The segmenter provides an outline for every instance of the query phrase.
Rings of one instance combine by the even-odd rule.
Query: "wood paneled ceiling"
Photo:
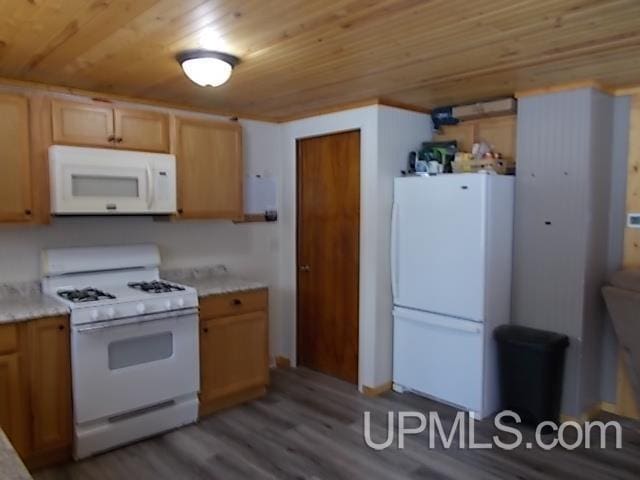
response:
[[[286,119],[345,104],[377,98],[427,108],[512,94],[516,91],[582,80],[598,80],[611,87],[640,83],[640,0],[183,0],[0,0],[0,77],[30,81],[182,105],[243,116]],[[204,46],[222,50],[242,58],[228,83],[215,89],[198,87],[186,78],[174,58],[178,51]]]

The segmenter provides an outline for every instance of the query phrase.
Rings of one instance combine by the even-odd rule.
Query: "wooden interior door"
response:
[[[298,364],[357,384],[358,378],[359,254],[360,192],[360,131],[351,131],[298,141],[297,177],[298,193],[297,224],[298,251],[297,312],[297,352]]]
[[[30,154],[29,145],[29,110],[27,98],[18,95],[8,94],[0,94],[0,144],[2,148],[0,152],[0,222],[5,221],[14,222],[30,220],[32,215]]]

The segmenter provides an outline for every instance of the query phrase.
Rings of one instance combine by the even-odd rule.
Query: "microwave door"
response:
[[[141,164],[125,166],[121,165],[116,168],[74,164],[64,164],[62,175],[62,198],[54,213],[63,214],[124,214],[145,213],[149,211],[153,198],[153,186],[150,180],[151,173],[150,166]]]

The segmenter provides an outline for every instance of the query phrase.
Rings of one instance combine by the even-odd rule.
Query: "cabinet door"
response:
[[[185,218],[206,218],[237,219],[242,218],[242,178],[243,166],[241,133],[241,125],[235,124],[185,119],[177,119],[178,212]]]
[[[31,178],[29,140],[29,121],[28,102],[26,98],[18,95],[0,94],[0,221],[28,221],[31,216]]]
[[[115,145],[113,108],[108,105],[99,105],[86,103],[70,102],[54,100],[52,104],[52,120],[53,142],[57,144],[84,145],[102,147],[109,147]]]
[[[20,349],[23,330],[15,324],[0,325],[0,426],[4,431],[21,457],[25,458],[29,452],[28,386],[26,380],[27,376],[23,366],[24,362]]]
[[[31,397],[33,450],[37,453],[70,446],[72,439],[72,427],[70,345],[68,317],[52,317],[33,321],[28,324],[29,358]]]
[[[117,146],[125,149],[158,152],[169,152],[168,116],[158,112],[149,111],[120,109],[115,109],[115,134]]]
[[[201,321],[200,341],[201,363],[201,402],[205,403],[252,388],[264,386],[268,383],[268,346],[267,315],[264,310],[235,316],[218,318]]]

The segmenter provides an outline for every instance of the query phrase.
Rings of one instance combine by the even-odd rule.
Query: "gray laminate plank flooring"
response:
[[[388,393],[376,398],[361,396],[351,384],[308,370],[300,369],[273,370],[270,391],[263,399],[218,413],[196,424],[85,460],[39,472],[35,476],[36,480],[207,479],[494,479],[640,479],[640,423],[624,421],[622,449],[613,449],[613,435],[608,435],[609,448],[578,449],[571,451],[560,448],[548,451],[538,448],[528,449],[523,446],[509,452],[494,448],[490,450],[446,449],[439,442],[431,449],[427,434],[407,437],[404,449],[397,449],[397,442],[386,450],[376,451],[367,447],[363,437],[363,411],[370,411],[372,418],[372,438],[381,442],[386,436],[387,411],[438,411],[446,430],[452,424],[456,413],[454,409],[411,394]],[[491,421],[482,421],[476,428],[477,442],[487,441],[497,432]],[[533,431],[523,428],[525,441],[533,439]],[[514,438],[500,434],[506,442]]]

